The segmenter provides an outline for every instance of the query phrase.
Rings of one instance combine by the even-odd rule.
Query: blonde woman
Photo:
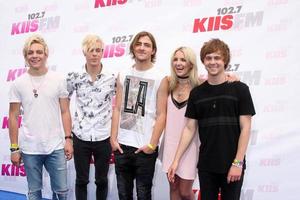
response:
[[[193,50],[188,47],[179,47],[173,52],[171,59],[171,76],[166,77],[169,87],[169,93],[167,107],[167,115],[162,157],[163,155],[162,161],[163,171],[167,173],[175,155],[178,144],[180,140],[182,130],[185,124],[185,119],[184,115],[186,110],[186,107],[190,92],[195,86],[199,85],[198,73],[196,61],[196,56]],[[189,147],[181,159],[181,161],[177,169],[174,182],[169,182],[170,186],[170,199],[174,200],[181,199],[195,199],[192,190],[193,183],[197,172],[196,168],[197,164],[199,147],[199,140],[196,134]]]
[[[165,134],[163,142],[162,155],[162,161],[163,171],[167,173],[170,166],[175,156],[177,147],[180,141],[182,131],[186,123],[185,113],[190,92],[192,89],[200,84],[204,81],[199,79],[195,53],[190,47],[178,47],[173,53],[171,59],[171,76],[164,78],[164,83],[168,84],[169,89],[169,93],[167,105],[167,112]],[[181,158],[177,169],[173,181],[169,181],[170,187],[170,200],[190,200],[194,199],[194,194],[192,190],[193,183],[197,173],[197,168],[199,149],[200,144],[198,134],[194,134],[189,146],[184,153]],[[226,75],[226,79],[230,82],[240,80],[234,75]]]

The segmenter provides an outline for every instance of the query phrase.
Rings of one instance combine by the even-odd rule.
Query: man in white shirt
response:
[[[130,53],[135,61],[134,65],[125,72],[120,74],[117,86],[116,103],[113,114],[111,138],[111,143],[115,156],[115,168],[117,179],[118,194],[120,200],[133,199],[133,190],[134,180],[136,181],[137,199],[151,199],[152,180],[154,173],[156,160],[158,153],[158,147],[159,139],[165,126],[167,95],[167,87],[163,88],[160,83],[163,78],[160,71],[154,67],[155,57],[157,49],[155,39],[151,33],[143,31],[137,34],[134,38],[130,46]]]
[[[82,71],[69,73],[67,79],[67,83],[70,99],[74,91],[76,94],[76,105],[72,131],[74,140],[74,161],[76,172],[76,180],[75,191],[76,199],[83,200],[87,200],[87,185],[89,182],[89,172],[92,154],[94,159],[95,171],[96,197],[97,200],[106,200],[108,189],[108,180],[107,175],[109,168],[109,162],[111,155],[111,147],[109,141],[111,128],[112,106],[112,99],[115,94],[116,78],[114,74],[108,72],[104,68],[101,62],[104,45],[101,39],[96,35],[87,35],[82,42],[82,48],[86,61]]]
[[[72,158],[73,150],[71,140],[71,118],[68,103],[68,94],[65,79],[58,73],[48,70],[46,63],[48,56],[48,47],[43,38],[37,34],[27,39],[23,49],[23,53],[26,63],[29,68],[27,72],[12,83],[9,94],[9,100],[10,104],[9,111],[9,131],[11,146],[11,162],[18,167],[21,163],[21,156],[23,160],[27,176],[28,188],[28,200],[42,199],[42,195],[41,190],[43,186],[42,171],[44,165],[50,176],[51,186],[53,193],[52,199],[66,200],[68,191],[67,184],[67,172],[66,161]],[[18,131],[18,118],[22,107],[24,113],[21,132]]]

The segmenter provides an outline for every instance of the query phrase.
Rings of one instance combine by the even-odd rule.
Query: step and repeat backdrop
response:
[[[150,31],[155,36],[158,46],[156,67],[167,75],[170,69],[170,55],[178,46],[188,46],[194,49],[198,56],[198,65],[200,74],[205,76],[205,70],[199,59],[199,53],[202,43],[212,38],[220,38],[229,44],[232,54],[232,59],[228,70],[233,73],[238,74],[242,81],[248,84],[252,93],[257,113],[253,119],[251,138],[247,154],[247,168],[241,198],[243,200],[257,200],[276,199],[295,200],[300,198],[298,191],[300,187],[299,172],[300,160],[298,159],[300,150],[300,91],[298,87],[300,83],[299,49],[300,21],[298,17],[300,8],[300,1],[296,0],[159,0],[54,0],[42,1],[34,0],[10,1],[0,0],[0,7],[1,14],[0,23],[0,35],[1,41],[0,56],[0,80],[1,84],[0,99],[0,120],[1,125],[0,136],[0,190],[27,194],[26,173],[23,166],[17,168],[11,164],[10,159],[8,128],[8,92],[10,84],[27,71],[22,54],[22,50],[25,39],[32,34],[37,33],[42,35],[46,40],[49,46],[50,52],[47,65],[50,69],[64,73],[81,69],[85,60],[81,50],[81,41],[86,34],[97,34],[105,41],[105,48],[102,61],[105,68],[117,71],[132,66],[133,62],[129,54],[129,45],[135,34],[143,30]],[[155,174],[153,192],[153,200],[169,199],[169,190],[166,176],[161,169],[161,164],[158,159]],[[118,199],[114,169],[114,160],[112,155],[109,174],[109,194],[108,199]],[[69,199],[74,199],[75,170],[73,161],[68,161]],[[91,161],[89,192],[89,200],[95,199],[94,170],[93,161]],[[44,196],[50,199],[51,193],[48,174],[44,172]],[[194,185],[195,198],[200,200],[198,178]],[[19,120],[22,127],[22,115]]]

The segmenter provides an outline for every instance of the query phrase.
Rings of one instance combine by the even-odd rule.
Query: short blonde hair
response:
[[[83,40],[82,43],[82,50],[84,54],[85,54],[92,49],[96,47],[97,42],[100,42],[101,47],[102,51],[104,47],[104,44],[102,40],[99,36],[92,34],[87,35]]]
[[[174,90],[176,87],[178,82],[178,78],[174,70],[173,63],[173,62],[176,52],[180,51],[183,53],[186,60],[191,66],[191,69],[188,76],[189,76],[189,79],[193,88],[199,85],[198,70],[196,58],[196,54],[195,53],[191,48],[187,47],[178,47],[173,53],[170,61],[171,65],[171,75],[169,81],[169,90],[170,92]]]
[[[48,47],[48,46],[42,36],[38,35],[39,34],[35,34],[26,39],[23,49],[23,55],[25,59],[25,61],[30,47],[31,45],[37,43],[37,44],[41,44],[43,46],[45,55],[49,56],[48,55],[49,52]]]

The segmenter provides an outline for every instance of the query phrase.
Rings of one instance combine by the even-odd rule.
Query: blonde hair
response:
[[[102,51],[104,47],[104,44],[102,40],[99,36],[91,34],[88,35],[83,39],[82,44],[82,50],[85,55],[88,51],[89,51],[97,46],[97,42],[100,42],[101,47]]]
[[[23,49],[23,55],[26,61],[26,57],[28,53],[29,49],[31,45],[37,43],[37,44],[41,44],[43,46],[45,55],[48,56],[49,50],[48,51],[48,46],[42,36],[38,35],[39,34],[35,34],[26,39]]]
[[[176,87],[178,82],[178,78],[174,70],[173,63],[174,58],[177,51],[181,51],[183,53],[187,63],[191,65],[191,69],[188,76],[189,76],[188,80],[189,79],[193,88],[199,85],[198,70],[196,59],[196,55],[192,49],[188,47],[178,47],[173,53],[170,61],[171,65],[171,75],[169,78],[169,90],[170,92],[174,90]]]

